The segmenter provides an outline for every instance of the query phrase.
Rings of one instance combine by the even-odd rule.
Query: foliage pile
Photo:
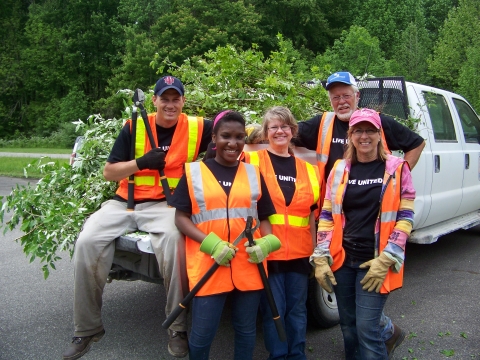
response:
[[[116,188],[116,184],[104,180],[102,171],[110,150],[122,124],[121,120],[104,120],[98,115],[90,117],[86,123],[79,122],[78,126],[85,128],[85,140],[81,154],[73,166],[51,162],[39,165],[39,169],[43,176],[36,185],[18,186],[5,198],[0,214],[0,223],[4,221],[5,214],[11,211],[12,217],[4,226],[4,232],[13,230],[18,224],[24,233],[18,240],[22,246],[24,252],[31,262],[38,258],[42,264],[42,270],[46,279],[51,268],[55,269],[55,262],[61,258],[57,255],[61,251],[68,250],[72,256],[74,242],[86,217],[99,208],[100,204],[112,195]],[[25,170],[25,176],[28,176],[30,164]]]

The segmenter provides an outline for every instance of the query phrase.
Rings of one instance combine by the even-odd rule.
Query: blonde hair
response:
[[[353,131],[358,127],[354,126],[350,127],[347,133],[348,142],[347,143],[343,158],[349,160],[350,160],[351,164],[354,164],[358,162],[356,150],[355,146],[353,144],[352,137]],[[380,140],[377,146],[377,160],[386,161],[387,157],[387,153],[383,144],[382,137],[382,131],[381,127],[378,131],[380,135]]]
[[[268,140],[268,128],[269,122],[275,118],[279,120],[284,124],[290,126],[292,134],[292,138],[296,137],[298,133],[298,125],[296,120],[291,112],[288,108],[281,106],[276,106],[274,107],[268,108],[263,117],[262,130],[262,135],[264,139]],[[288,149],[289,153],[293,155],[293,147],[290,143]]]

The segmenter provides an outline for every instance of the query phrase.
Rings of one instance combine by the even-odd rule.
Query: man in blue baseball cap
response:
[[[322,200],[325,190],[325,184],[332,168],[336,161],[343,158],[344,150],[348,136],[349,122],[352,115],[357,108],[360,97],[360,93],[355,78],[349,71],[338,71],[329,76],[325,85],[333,111],[318,115],[306,121],[300,121],[295,145],[316,151],[318,167],[322,181]],[[382,140],[385,148],[391,151],[400,150],[404,152],[404,158],[412,168],[415,166],[425,145],[424,139],[389,116],[380,113],[381,125],[384,137]],[[396,347],[405,339],[405,333],[387,317],[382,313],[381,325],[382,337],[385,342],[388,354],[391,356]]]
[[[306,121],[299,122],[299,132],[294,144],[316,151],[321,178],[326,180],[336,160],[342,158],[347,137],[350,117],[357,108],[360,97],[360,93],[355,78],[350,72],[340,71],[332,74],[328,77],[325,87],[328,92],[330,101],[333,111],[320,114]],[[415,166],[425,145],[424,139],[389,116],[380,114],[387,147],[390,151],[399,150],[404,151],[404,158],[409,164],[411,169]]]
[[[166,317],[176,308],[189,291],[185,260],[185,240],[174,224],[175,208],[168,207],[158,172],[164,170],[170,189],[174,189],[183,175],[185,162],[194,161],[200,153],[205,151],[211,140],[213,123],[200,117],[188,116],[183,112],[185,101],[184,86],[178,78],[171,76],[163,76],[156,83],[152,100],[157,112],[148,114],[148,120],[155,142],[153,146],[146,140],[144,123],[140,121],[137,125],[136,137],[132,137],[132,122],[128,119],[116,140],[104,168],[103,174],[107,181],[118,181],[119,185],[115,196],[88,218],[76,242],[74,260],[74,326],[75,330],[73,340],[62,356],[64,360],[74,360],[83,356],[89,349],[93,343],[99,341],[105,333],[101,316],[103,290],[111,267],[115,249],[114,242],[116,238],[126,233],[138,230],[148,232],[164,283],[167,295],[165,310]],[[175,357],[185,357],[188,353],[187,324],[187,314],[184,310],[169,328],[168,352]],[[127,211],[128,178],[134,173],[134,211]],[[135,146],[135,157],[131,157],[132,142]]]

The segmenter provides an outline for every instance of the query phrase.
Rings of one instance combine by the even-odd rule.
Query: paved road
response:
[[[480,279],[480,226],[467,231],[459,231],[444,237],[432,245],[408,244],[404,288],[391,294],[387,302],[386,311],[398,325],[410,332],[410,336],[396,352],[396,359],[447,359],[441,352],[453,352],[449,359],[480,359],[480,299],[479,295]],[[61,359],[61,355],[72,335],[73,269],[67,253],[62,255],[63,259],[57,263],[57,270],[52,272],[48,280],[44,281],[37,261],[29,265],[20,246],[12,240],[21,235],[19,231],[0,236],[0,360],[40,360]],[[160,327],[164,319],[165,292],[162,286],[140,282],[114,282],[105,288],[103,316],[107,334],[82,360],[95,359],[135,360],[146,359],[175,359],[166,352],[167,332]],[[307,359],[336,360],[343,358],[341,329],[337,326],[326,330],[309,328],[307,335]],[[227,307],[211,352],[211,360],[232,359],[233,335],[229,320],[229,311]],[[8,194],[15,183],[26,184],[25,180],[0,177],[0,196]],[[254,359],[266,359],[260,325]]]
[[[70,158],[71,154],[52,154],[32,153],[24,153],[4,152],[0,152],[0,157],[30,157],[39,158],[45,156],[45,157],[56,158]]]

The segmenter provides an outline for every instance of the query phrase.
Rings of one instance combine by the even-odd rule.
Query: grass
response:
[[[24,177],[24,168],[29,164],[35,165],[28,170],[28,177],[36,179],[43,177],[39,170],[35,166],[40,159],[21,157],[0,157],[0,176],[17,177]],[[68,164],[70,159],[51,159],[43,158],[42,163],[53,161],[62,164]]]
[[[0,148],[0,152],[24,153],[30,153],[51,154],[71,154],[73,148],[67,149],[45,148]]]

